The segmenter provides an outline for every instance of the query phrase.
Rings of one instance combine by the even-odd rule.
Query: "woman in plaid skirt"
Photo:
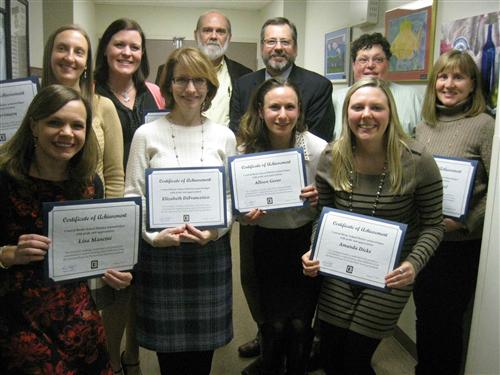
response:
[[[137,305],[137,333],[139,344],[157,353],[162,374],[174,375],[178,374],[201,375],[209,374],[214,350],[228,343],[232,337],[232,306],[231,255],[229,237],[229,227],[232,222],[230,196],[227,192],[227,228],[202,230],[190,224],[184,224],[159,231],[143,231],[143,244],[136,269]],[[234,134],[225,126],[217,124],[202,115],[203,111],[207,110],[217,90],[218,82],[211,62],[198,49],[182,48],[173,52],[167,60],[160,85],[162,93],[171,112],[164,117],[142,126],[136,131],[132,143],[126,173],[126,195],[146,196],[145,183],[145,168],[180,168],[226,166],[228,156],[236,153],[236,142]]]

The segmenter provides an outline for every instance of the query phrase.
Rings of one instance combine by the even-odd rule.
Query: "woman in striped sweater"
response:
[[[442,238],[444,229],[442,222],[442,183],[439,170],[431,155],[420,145],[409,139],[401,128],[393,98],[385,82],[375,78],[366,78],[356,82],[347,93],[343,108],[343,126],[340,138],[324,151],[318,165],[316,183],[319,194],[319,207],[326,206],[403,223],[408,225],[401,253],[401,263],[384,278],[389,291],[361,287],[333,277],[324,278],[318,306],[322,354],[326,374],[374,374],[370,361],[381,339],[391,334],[411,293],[416,274],[422,269],[437,247]],[[304,273],[312,277],[317,276],[321,266],[319,261],[311,261],[309,252],[302,257]]]
[[[486,195],[494,129],[494,119],[485,113],[486,107],[481,88],[480,74],[474,60],[465,52],[453,50],[442,55],[436,62],[429,80],[423,107],[423,122],[417,126],[416,133],[417,139],[424,144],[431,153],[442,156],[464,158],[479,161],[468,212],[463,220],[445,218],[446,234],[436,254],[416,280],[414,298],[417,310],[417,341],[418,363],[415,374],[434,374],[447,375],[458,374],[463,360],[463,337],[464,315],[474,292],[478,269],[486,201]]]

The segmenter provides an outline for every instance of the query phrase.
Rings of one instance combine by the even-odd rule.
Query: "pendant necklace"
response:
[[[130,96],[129,93],[132,89],[134,86],[133,82],[126,90],[120,93],[116,91],[110,86],[109,86],[112,92],[117,95],[123,98],[123,99],[127,104],[130,100]]]
[[[379,181],[377,190],[373,204],[372,203],[371,216],[375,216],[376,211],[380,198],[381,192],[382,192],[387,173],[387,161],[384,162],[383,170]],[[349,172],[349,183],[351,187],[351,190],[349,194],[349,204],[348,208],[351,213],[353,210],[353,190],[354,180],[353,176],[354,172],[352,169]]]
[[[170,126],[171,136],[174,154],[177,162],[178,166],[181,166],[178,152],[175,140],[176,136],[175,134],[173,125],[179,125],[177,124],[176,124],[172,121],[171,116],[167,116],[168,121]],[[201,122],[201,149],[200,162],[203,163],[204,159],[204,126],[205,118],[202,117]]]

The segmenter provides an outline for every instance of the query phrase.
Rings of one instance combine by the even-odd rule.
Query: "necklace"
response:
[[[134,86],[133,82],[126,90],[120,93],[116,91],[110,86],[109,87],[113,93],[123,98],[124,101],[128,103],[130,101],[130,97],[129,93],[132,89]]]
[[[167,116],[167,119],[169,123],[170,127],[173,149],[176,159],[178,166],[181,166],[180,161],[179,155],[177,149],[176,141],[175,140],[176,136],[174,132],[174,128],[173,125],[179,125],[175,123],[171,120],[171,116]],[[201,151],[200,162],[203,163],[204,159],[204,124],[205,120],[202,116],[201,123]]]
[[[383,189],[384,184],[387,173],[387,161],[384,161],[384,164],[382,173],[380,176],[378,187],[373,204],[372,203],[372,208],[371,212],[372,216],[375,216],[377,206],[379,202],[381,193]],[[353,188],[354,182],[353,175],[354,173],[352,169],[349,172],[349,182],[351,189],[349,196],[349,211],[352,212],[353,210]]]

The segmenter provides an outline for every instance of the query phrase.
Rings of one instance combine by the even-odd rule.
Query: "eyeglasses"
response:
[[[263,42],[266,47],[275,47],[279,42],[281,46],[286,48],[291,46],[293,43],[293,41],[292,40],[282,39],[279,40],[275,39],[267,39],[263,40]]]
[[[172,78],[172,82],[177,85],[184,88],[188,86],[189,82],[192,82],[196,89],[207,87],[207,79],[200,77],[193,78],[183,77]]]
[[[364,66],[368,64],[370,61],[377,65],[383,64],[386,60],[386,58],[379,56],[377,56],[372,58],[364,57],[360,57],[356,59],[356,62],[360,65]]]

